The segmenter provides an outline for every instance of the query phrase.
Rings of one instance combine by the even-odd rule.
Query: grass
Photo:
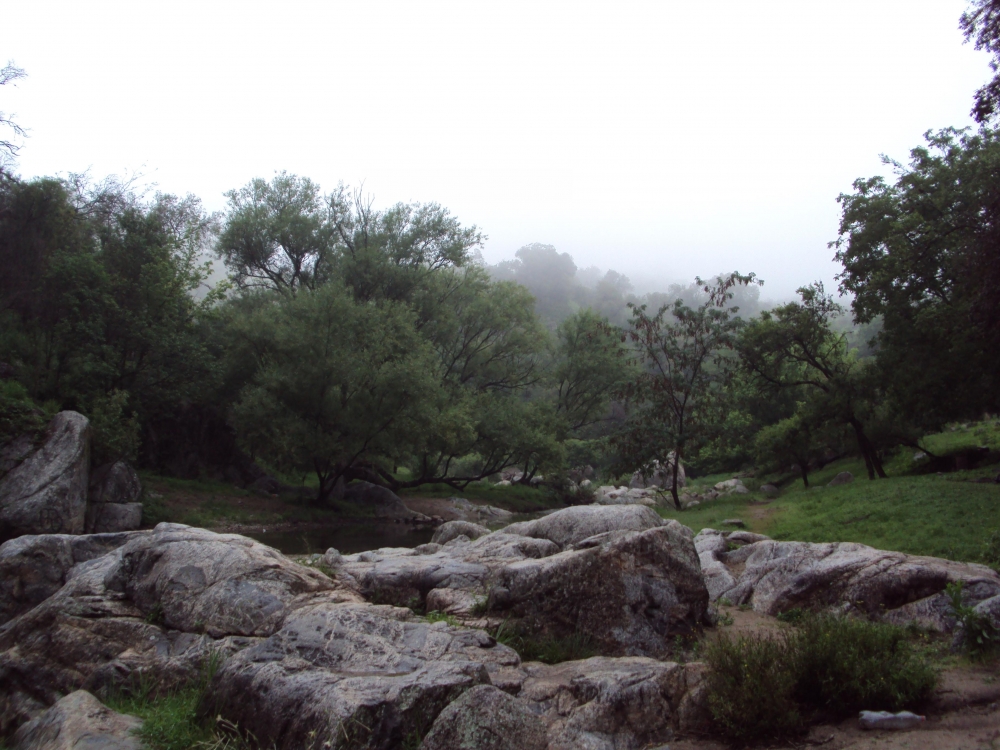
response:
[[[479,501],[517,513],[526,513],[564,507],[564,503],[550,491],[523,485],[510,485],[504,486],[476,482],[470,484],[463,490],[457,490],[445,484],[432,484],[401,491],[404,496],[457,497]]]
[[[599,654],[598,650],[587,635],[579,632],[563,637],[525,632],[505,621],[493,631],[493,637],[499,642],[517,651],[523,662],[537,661],[549,664],[555,664],[567,661],[586,659]]]
[[[705,656],[711,670],[708,677],[709,705],[717,730],[728,739],[740,743],[777,739],[801,733],[810,719],[820,715],[843,717],[862,709],[895,711],[918,706],[932,694],[937,675],[929,663],[912,647],[903,629],[883,624],[828,616],[809,616],[800,621],[797,628],[774,636],[750,636],[732,640],[724,637],[708,647]]]
[[[888,477],[869,482],[862,461],[844,458],[810,474],[810,488],[804,488],[798,477],[764,477],[744,482],[754,491],[748,495],[731,495],[682,511],[660,507],[661,516],[677,519],[697,532],[705,527],[720,528],[724,518],[742,518],[749,529],[778,539],[814,542],[858,542],[881,549],[1000,565],[1000,486],[970,481],[985,476],[995,476],[1000,466],[940,474],[921,474],[912,459],[913,449],[905,449],[885,463]],[[926,437],[924,444],[939,456],[979,445],[1000,446],[1000,430],[994,421]],[[781,484],[782,495],[769,503],[757,490],[766,479]],[[840,471],[851,471],[856,481],[837,487],[824,486]],[[693,486],[706,488],[728,475],[694,479]]]
[[[165,692],[158,692],[152,678],[148,680],[142,679],[124,689],[112,692],[104,699],[104,703],[114,711],[140,718],[143,723],[137,734],[147,750],[243,750],[249,746],[241,739],[237,728],[222,720],[213,721],[199,716],[198,709],[206,693],[211,680],[221,663],[221,655],[214,653],[206,661],[198,678],[187,685]]]

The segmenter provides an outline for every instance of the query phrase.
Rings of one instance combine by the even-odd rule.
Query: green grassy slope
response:
[[[750,529],[779,539],[816,542],[831,541],[853,541],[884,549],[971,561],[989,561],[985,548],[992,534],[1000,530],[1000,485],[976,483],[971,480],[995,476],[1000,469],[996,464],[978,469],[944,474],[917,474],[912,450],[904,451],[887,464],[888,479],[868,481],[862,461],[849,459],[835,462],[812,474],[808,490],[794,477],[784,478],[781,497],[768,503],[759,492],[711,501],[686,511],[660,509],[663,517],[676,518],[696,531],[706,527],[720,528],[724,518],[741,518]],[[980,445],[1000,447],[1000,429],[993,422],[928,437],[924,444],[938,455]],[[855,482],[833,488],[825,486],[839,471],[852,471]],[[694,481],[695,486],[709,486],[726,476],[712,476]],[[747,486],[756,490],[761,480],[746,480]]]

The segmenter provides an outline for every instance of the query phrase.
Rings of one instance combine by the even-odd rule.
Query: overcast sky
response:
[[[928,129],[968,125],[973,92],[989,78],[988,57],[964,44],[957,25],[965,0],[765,0],[624,2],[349,2],[50,3],[4,2],[0,55],[25,69],[29,78],[0,90],[0,109],[31,130],[19,160],[23,177],[90,169],[94,176],[142,170],[166,192],[197,194],[211,210],[225,207],[224,191],[282,169],[310,177],[326,188],[362,182],[380,206],[402,201],[437,201],[487,233],[486,260],[501,261],[529,242],[546,242],[572,254],[579,265],[623,270],[639,288],[724,270],[755,271],[766,280],[764,297],[784,297],[814,278],[831,282],[837,270],[826,244],[837,236],[838,197],[858,177],[884,172],[880,152],[903,160]]]

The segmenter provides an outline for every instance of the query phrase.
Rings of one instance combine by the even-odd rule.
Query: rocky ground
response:
[[[96,695],[150,676],[165,687],[193,680],[212,653],[224,656],[201,708],[280,748],[416,747],[433,748],[509,748],[624,750],[648,747],[717,748],[705,700],[703,664],[687,660],[677,644],[713,622],[712,598],[731,622],[706,631],[742,633],[779,628],[774,615],[790,606],[846,610],[896,621],[905,614],[943,632],[954,627],[939,600],[948,581],[963,580],[969,603],[990,610],[1000,594],[1000,577],[988,568],[884,552],[857,545],[811,545],[777,542],[745,532],[694,534],[641,505],[573,507],[495,531],[464,520],[441,525],[434,542],[415,549],[384,549],[343,557],[331,551],[309,567],[249,539],[175,524],[119,534],[22,536],[0,546],[0,725],[18,748],[43,747],[53,732],[113,733],[135,725],[126,718],[114,717],[78,689]],[[798,747],[990,747],[1000,726],[993,670],[966,668],[947,671],[924,726],[911,732],[863,734],[852,721],[816,727]],[[584,635],[604,656],[552,665],[526,662],[490,634],[496,623],[515,623],[528,633],[557,638]],[[430,621],[413,611],[448,611],[451,621]]]

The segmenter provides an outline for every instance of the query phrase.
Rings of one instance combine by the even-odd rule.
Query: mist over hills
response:
[[[705,293],[693,279],[682,282],[653,277],[634,280],[621,272],[611,269],[605,271],[597,266],[578,267],[569,253],[561,252],[551,244],[532,243],[519,249],[513,259],[486,266],[494,280],[514,281],[528,288],[536,299],[536,311],[548,327],[553,328],[560,322],[580,309],[591,308],[614,324],[623,325],[630,316],[628,304],[643,305],[654,311],[679,299],[692,306],[705,301]],[[760,286],[740,286],[734,293],[733,305],[739,308],[739,317],[751,317],[778,303],[761,297]],[[720,269],[705,278],[713,278],[724,270]]]

